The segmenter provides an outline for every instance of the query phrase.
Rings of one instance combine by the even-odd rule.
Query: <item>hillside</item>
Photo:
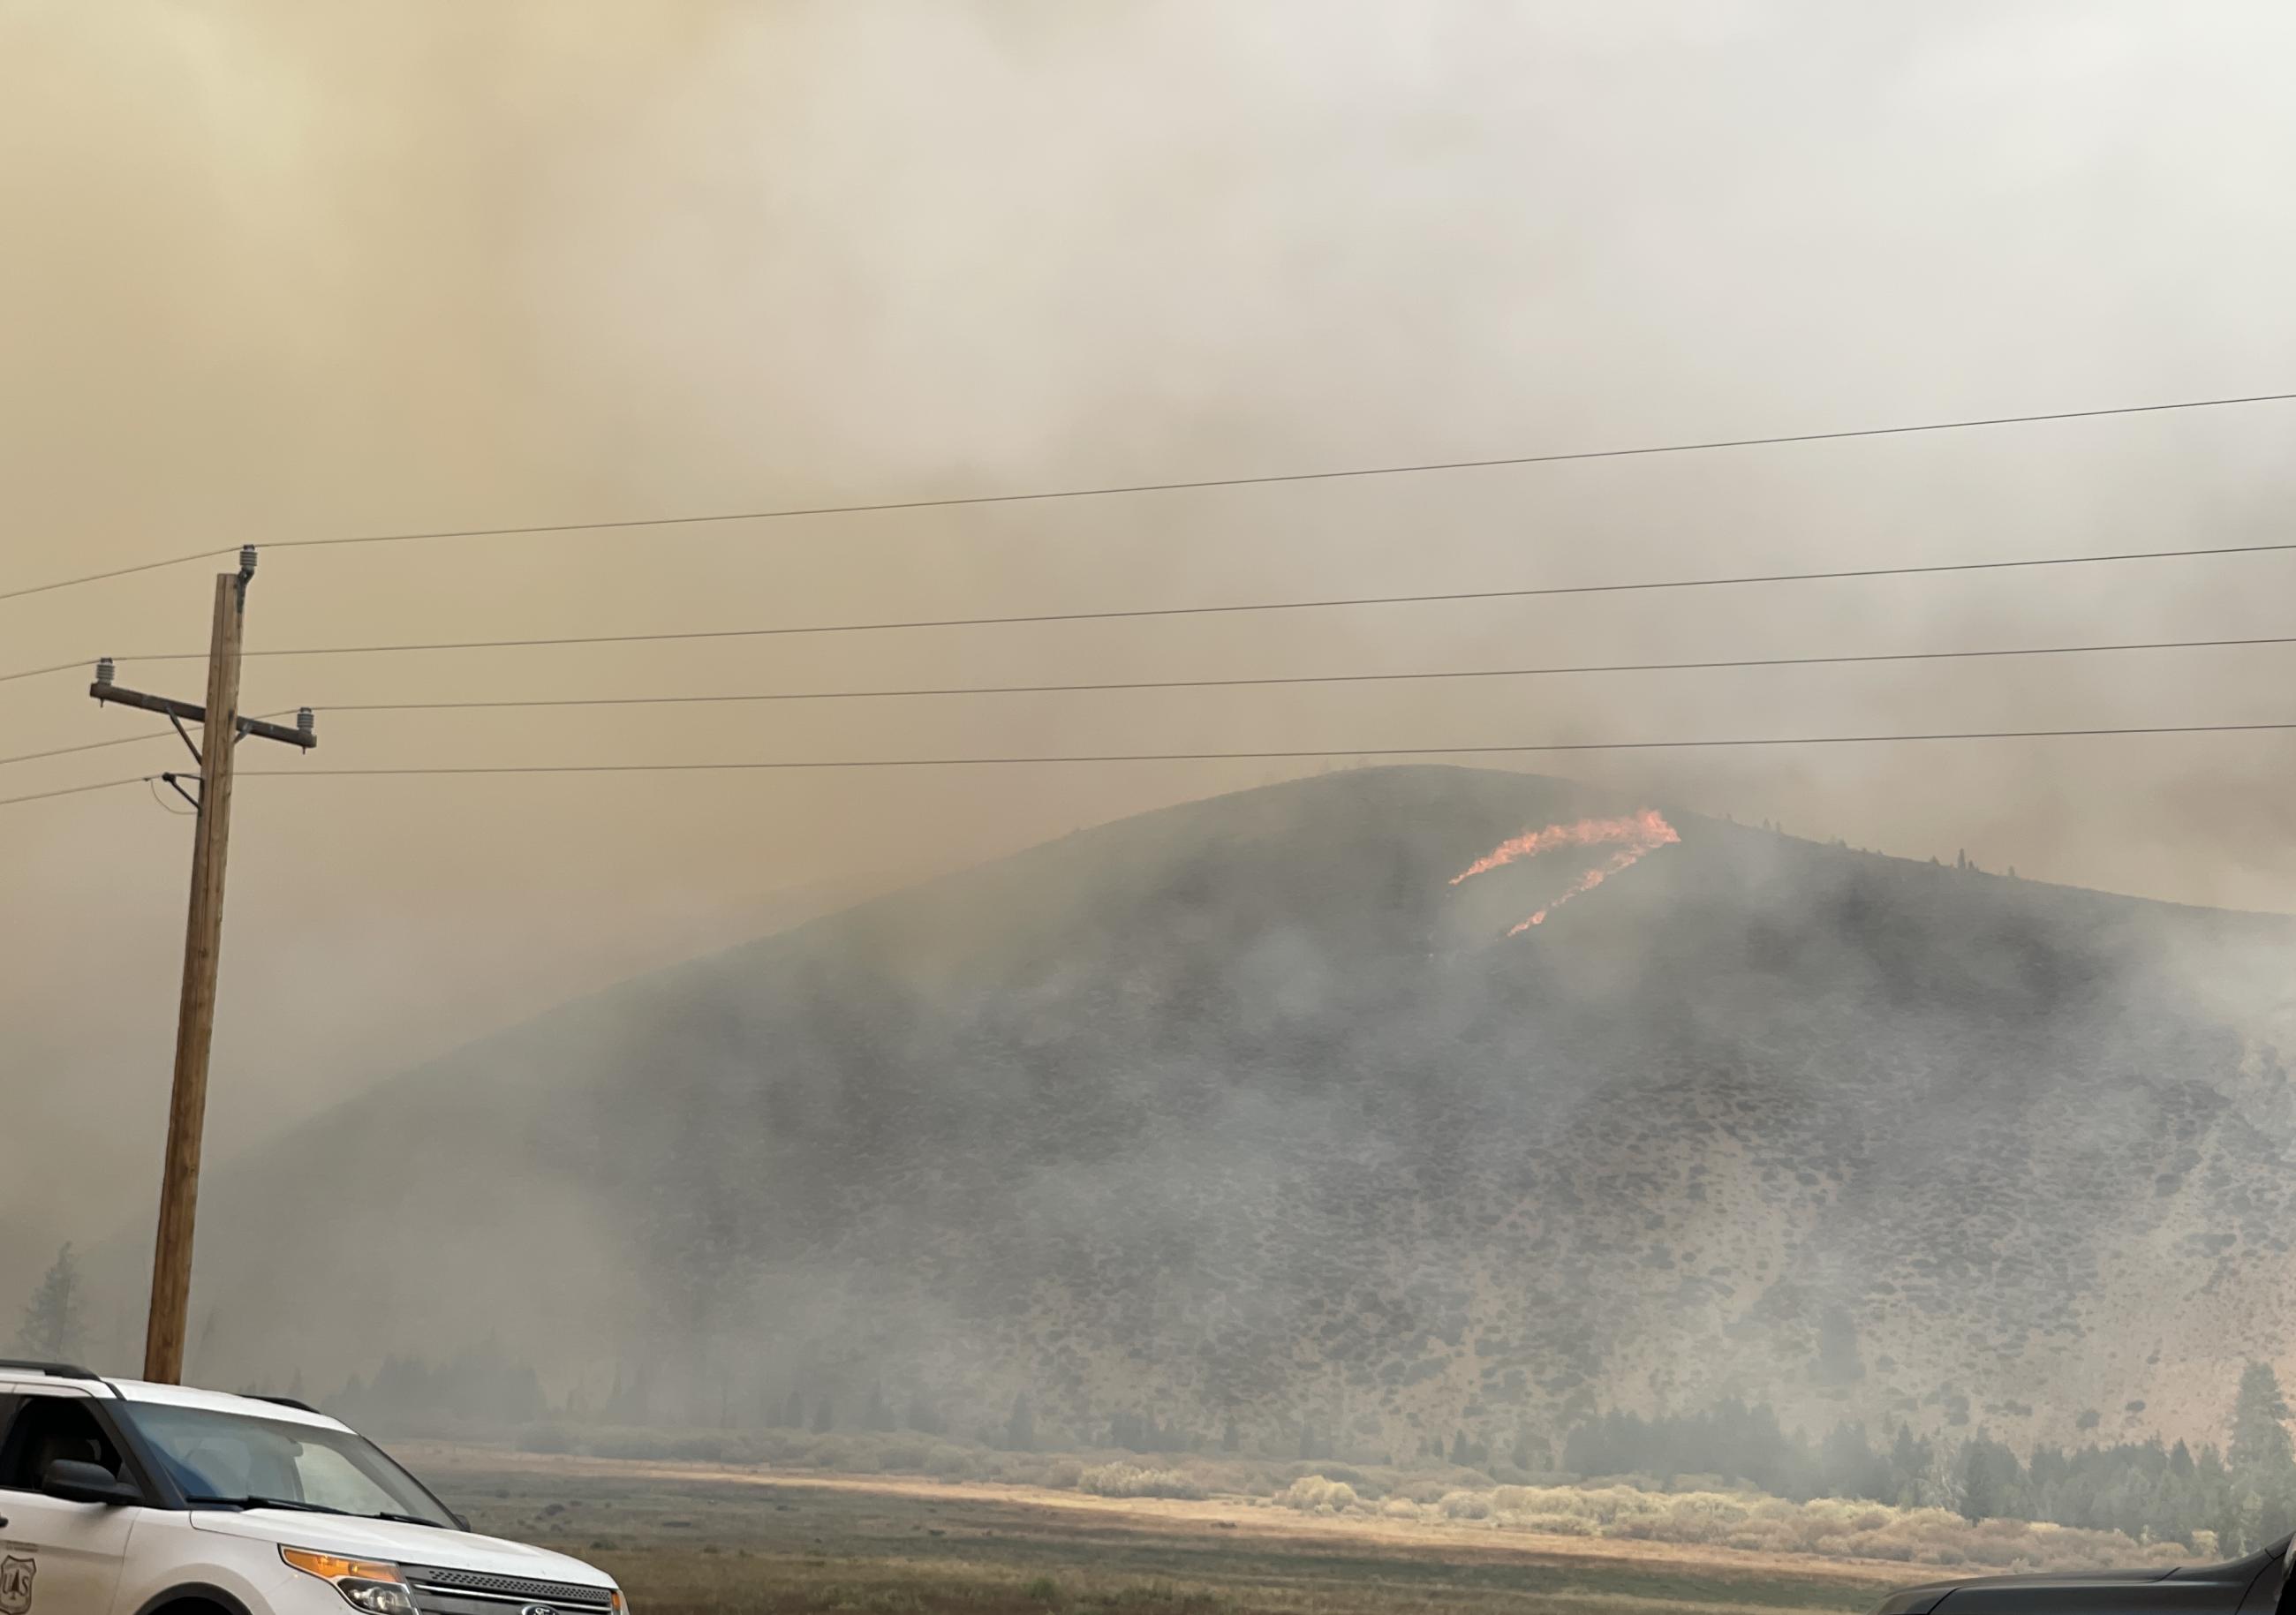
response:
[[[1693,1408],[1726,1394],[1766,1398],[1814,1426],[1844,1416],[2070,1439],[2085,1409],[2100,1434],[2217,1434],[2246,1356],[2296,1371],[2296,1190],[2286,1070],[2263,1033],[2286,996],[2242,1006],[2226,983],[2287,982],[2296,932],[2284,920],[2188,910],[1827,847],[1664,809],[1677,836],[1529,930],[1505,935],[1612,850],[1563,846],[1454,884],[1454,875],[1527,829],[1645,808],[1534,776],[1420,767],[1341,774],[1195,803],[1090,831],[600,995],[419,1071],[209,1181],[194,1324],[205,1373],[340,1374],[392,1349],[443,1352],[490,1336],[597,1405],[614,1385],[660,1419],[757,1419],[796,1392],[857,1422],[873,1402],[994,1430],[1025,1390],[1040,1432],[1102,1438],[1122,1420],[1296,1451],[1302,1424],[1339,1454],[1414,1455],[1430,1440],[1550,1438],[1589,1406]],[[340,1283],[341,1306],[305,1305],[312,1283]]]

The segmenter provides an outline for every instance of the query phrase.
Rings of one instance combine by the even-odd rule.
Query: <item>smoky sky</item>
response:
[[[1451,460],[2283,390],[2296,385],[2289,12],[2273,4],[447,4],[85,5],[0,3],[0,521],[11,578],[33,582],[211,545]],[[1349,672],[2284,633],[2296,559],[2266,556],[1748,589],[588,650],[251,661],[247,706],[321,708],[320,767],[1332,748],[2285,719],[2286,648],[1944,665],[1292,688],[504,712],[329,713],[331,703]],[[1713,454],[969,509],[271,553],[250,601],[251,647],[705,628],[1399,593],[2275,541],[2288,536],[2287,405]],[[1095,822],[1324,766],[1229,763],[552,778],[248,779],[238,796],[209,1159],[214,1162],[420,1057],[619,976]],[[1857,845],[2194,903],[2296,908],[2287,740],[2260,735],[1526,758],[1522,764]],[[101,1239],[156,1166],[181,939],[187,827],[138,787],[0,811],[0,1296],[17,1291],[58,1239]],[[112,653],[126,682],[194,694],[196,666],[135,659],[203,644],[211,567],[198,564],[0,605],[0,670]],[[0,686],[0,753],[149,729],[62,676]],[[0,770],[0,795],[174,766],[173,739]]]

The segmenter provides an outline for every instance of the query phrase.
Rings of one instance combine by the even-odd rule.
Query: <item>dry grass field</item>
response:
[[[1762,1610],[1862,1611],[1890,1586],[1935,1576],[1911,1567],[1669,1545],[1496,1533],[1478,1525],[1316,1517],[1238,1499],[1194,1502],[1108,1498],[1016,1486],[879,1477],[847,1478],[414,1446],[400,1455],[485,1530],[570,1551],[610,1569],[629,1592],[636,1615],[789,1615],[809,1611],[867,1611],[896,1615],[1082,1615],[1086,1612],[1326,1615],[1537,1611],[1545,1615],[1742,1615]]]

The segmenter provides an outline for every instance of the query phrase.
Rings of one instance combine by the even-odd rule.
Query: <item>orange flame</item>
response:
[[[1584,872],[1566,890],[1505,933],[1510,937],[1543,923],[1553,911],[1629,866],[1658,847],[1679,842],[1679,833],[1654,809],[1645,809],[1636,815],[1553,825],[1509,840],[1451,880],[1454,887],[1472,877],[1559,847],[1617,845],[1620,848],[1604,863]]]

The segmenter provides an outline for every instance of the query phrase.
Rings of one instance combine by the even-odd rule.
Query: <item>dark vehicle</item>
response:
[[[2130,1570],[2013,1575],[1929,1584],[1896,1592],[1877,1605],[1872,1615],[2296,1615],[2287,1601],[2287,1586],[2296,1553],[2296,1538],[2284,1538],[2271,1546],[2238,1560],[2217,1565]]]

